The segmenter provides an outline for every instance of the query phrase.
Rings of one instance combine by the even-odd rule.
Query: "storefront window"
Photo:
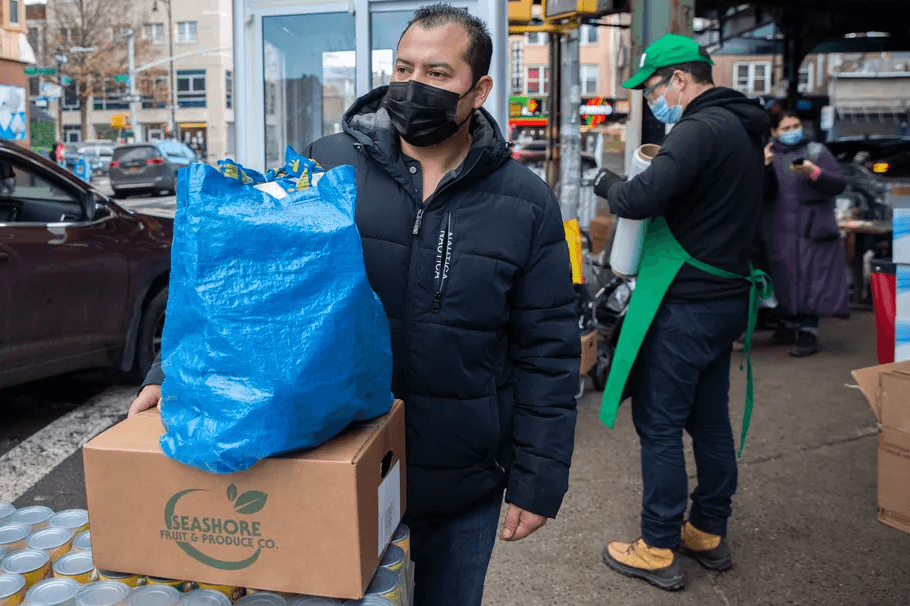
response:
[[[388,84],[391,78],[394,59],[394,53],[397,48],[399,39],[408,22],[413,16],[413,11],[408,10],[404,11],[375,12],[371,14],[372,88]]]
[[[355,98],[355,17],[348,12],[262,17],[265,98],[269,111],[265,111],[266,167],[273,167],[283,163],[285,146],[290,145],[301,152],[306,145],[323,136],[341,131],[341,118]]]

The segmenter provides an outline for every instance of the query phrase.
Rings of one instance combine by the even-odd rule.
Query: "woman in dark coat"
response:
[[[794,344],[790,355],[801,357],[816,354],[819,316],[848,316],[849,300],[846,265],[835,214],[834,197],[845,189],[845,182],[838,162],[822,144],[808,141],[804,136],[800,120],[794,113],[782,112],[772,116],[772,140],[766,149],[766,201],[760,231],[768,268],[784,318],[784,328],[775,333],[773,340],[778,343]]]

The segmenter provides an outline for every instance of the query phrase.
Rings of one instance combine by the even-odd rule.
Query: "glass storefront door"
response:
[[[308,144],[323,136],[341,131],[341,117],[355,99],[355,35],[354,16],[347,12],[292,15],[266,16],[262,19],[262,45],[263,58],[266,167],[274,167],[283,163],[285,146],[289,145],[300,152]]]

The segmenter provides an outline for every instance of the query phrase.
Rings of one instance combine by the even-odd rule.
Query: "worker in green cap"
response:
[[[710,57],[690,38],[669,34],[650,45],[641,56],[638,72],[622,86],[641,91],[655,118],[674,127],[663,139],[659,153],[644,172],[627,181],[608,171],[598,173],[594,192],[608,199],[612,212],[621,218],[650,221],[634,292],[623,324],[604,395],[600,418],[611,428],[620,402],[631,395],[633,422],[640,438],[643,487],[640,539],[631,542],[611,541],[604,550],[604,563],[620,573],[640,578],[667,590],[681,589],[687,581],[677,553],[688,553],[709,570],[728,570],[733,562],[725,538],[737,481],[736,451],[729,416],[728,398],[732,344],[746,330],[744,355],[748,357],[757,298],[769,291],[761,273],[750,267],[750,243],[754,241],[759,221],[764,172],[764,147],[770,120],[758,104],[736,91],[713,85]],[[686,519],[689,497],[683,445],[684,430],[692,437],[698,479]],[[751,365],[749,361],[746,411],[751,409]]]

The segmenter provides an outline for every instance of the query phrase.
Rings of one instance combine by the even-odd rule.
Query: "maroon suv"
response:
[[[159,351],[166,303],[173,219],[133,213],[118,206],[101,192],[43,157],[5,141],[0,141],[0,388],[76,370],[106,366],[143,375]]]

